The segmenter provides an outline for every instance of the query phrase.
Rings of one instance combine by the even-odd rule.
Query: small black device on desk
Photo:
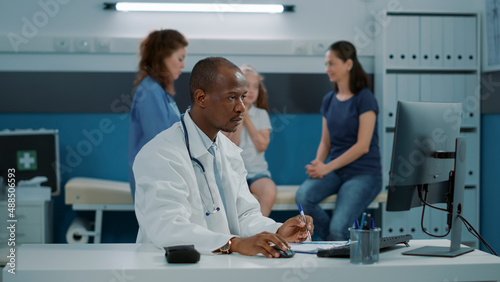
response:
[[[407,247],[409,246],[408,242],[412,239],[412,234],[407,234],[405,235],[400,235],[384,237],[380,238],[380,243],[379,248],[380,250],[389,247],[393,246],[400,243],[404,243]],[[320,250],[316,253],[318,257],[339,257],[350,258],[350,245],[342,245],[342,246],[329,249]]]
[[[197,263],[200,259],[200,254],[194,247],[194,245],[180,245],[174,246],[164,247],[166,259],[168,263]]]
[[[295,254],[295,252],[293,250],[289,249],[285,251],[282,251],[278,246],[274,245],[273,248],[279,252],[280,256],[279,258],[290,258],[294,256]]]

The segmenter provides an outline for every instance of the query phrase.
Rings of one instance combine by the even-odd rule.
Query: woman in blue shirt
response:
[[[344,41],[340,41],[331,45],[325,55],[326,65],[326,71],[330,79],[334,84],[334,90],[327,93],[323,99],[321,109],[322,117],[322,135],[315,159],[305,168],[309,178],[300,187],[296,195],[296,201],[303,206],[305,213],[313,217],[315,224],[315,233],[320,236],[322,240],[347,240],[349,236],[348,227],[352,225],[354,219],[358,218],[380,191],[382,186],[380,155],[378,143],[377,122],[378,107],[374,95],[369,89],[368,78],[358,60],[355,47],[351,43]],[[333,194],[337,194],[336,204],[331,217],[319,206],[320,201]]]
[[[135,83],[135,91],[130,113],[129,138],[129,178],[133,199],[135,195],[135,181],[132,168],[135,157],[141,148],[154,137],[163,130],[167,129],[176,122],[180,120],[180,112],[173,98],[175,94],[174,85],[174,81],[180,76],[185,65],[186,49],[188,41],[182,34],[175,30],[158,30],[150,33],[142,42],[140,48],[141,59],[139,65],[139,71]]]

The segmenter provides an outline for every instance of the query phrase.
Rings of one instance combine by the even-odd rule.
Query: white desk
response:
[[[137,281],[292,281],[419,281],[500,281],[500,258],[477,250],[456,258],[438,258],[405,256],[401,255],[402,251],[426,245],[449,246],[449,240],[420,240],[410,242],[411,248],[402,247],[381,253],[379,263],[372,265],[351,265],[348,259],[332,258],[319,258],[315,255],[297,254],[292,259],[270,259],[258,256],[248,257],[237,254],[227,255],[203,255],[197,264],[167,264],[163,252],[151,245],[129,244],[81,244],[22,245],[17,253],[17,267],[15,276],[9,273],[7,265],[3,272],[3,281]]]

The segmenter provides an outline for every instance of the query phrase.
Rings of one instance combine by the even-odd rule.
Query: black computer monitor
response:
[[[461,236],[461,223],[458,216],[463,210],[463,194],[465,178],[465,140],[459,137],[462,109],[462,105],[458,103],[439,103],[398,101],[396,120],[386,211],[402,211],[424,205],[423,213],[425,210],[425,206],[434,207],[430,204],[445,203],[447,207],[442,211],[448,214],[447,224],[451,235],[451,247],[425,247],[403,253],[409,255],[442,256],[452,257],[474,250],[470,248],[460,248]]]

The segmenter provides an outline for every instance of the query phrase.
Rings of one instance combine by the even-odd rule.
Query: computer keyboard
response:
[[[407,234],[405,235],[400,235],[384,237],[380,238],[380,244],[379,249],[381,250],[385,248],[393,246],[397,244],[404,243],[408,247],[408,243],[412,238],[412,234]],[[317,254],[318,257],[344,257],[348,258],[350,255],[350,245],[344,245],[342,246],[318,251]]]

